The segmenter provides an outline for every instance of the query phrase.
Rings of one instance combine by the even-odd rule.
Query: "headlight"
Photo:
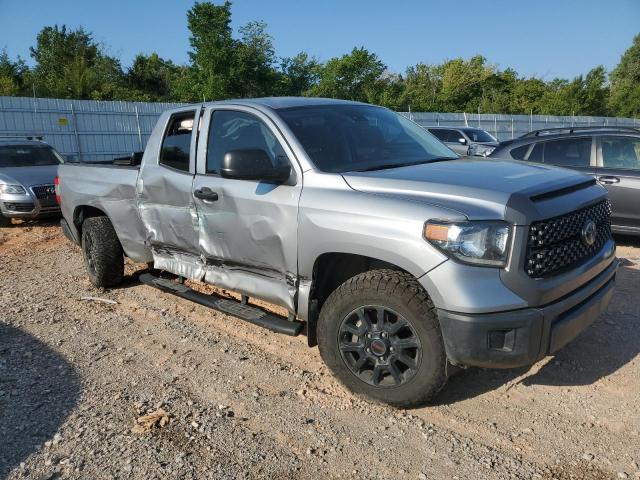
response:
[[[480,145],[476,145],[474,149],[473,150],[472,155],[478,156],[482,156],[486,157],[490,155],[496,148],[497,147],[492,146]]]
[[[424,234],[425,239],[449,256],[462,262],[477,265],[504,267],[507,261],[509,240],[511,228],[507,223],[500,221],[485,221],[450,223],[432,221],[425,223]]]
[[[26,192],[25,190],[22,186],[18,185],[14,185],[0,184],[0,193],[7,194],[25,194]]]

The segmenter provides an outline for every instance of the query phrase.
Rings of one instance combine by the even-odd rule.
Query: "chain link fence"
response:
[[[41,136],[69,160],[107,160],[133,152],[143,150],[158,117],[164,110],[181,105],[176,103],[117,102],[14,97],[0,97],[0,136]],[[403,112],[402,114],[423,126],[478,127],[488,131],[501,140],[515,138],[532,130],[556,127],[610,125],[631,126],[640,127],[640,120],[626,118],[572,116],[520,115],[417,112]]]

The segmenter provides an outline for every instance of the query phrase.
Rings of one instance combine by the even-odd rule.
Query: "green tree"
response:
[[[85,31],[82,27],[75,30],[67,30],[67,26],[44,27],[39,33],[36,40],[36,46],[29,49],[36,63],[33,73],[34,88],[37,94],[61,98],[75,98],[84,99],[88,98],[107,99],[113,98],[114,86],[122,80],[123,75],[118,59],[108,56],[99,45],[94,42],[90,33]]]
[[[598,66],[589,71],[584,79],[583,88],[583,94],[581,100],[581,107],[578,112],[582,115],[605,116],[609,114],[608,109],[608,99],[610,95],[609,86],[607,85],[606,72],[604,66]]]
[[[439,111],[439,94],[442,84],[442,80],[437,66],[420,63],[415,66],[407,69],[402,96],[402,103],[408,109],[415,111]]]
[[[209,100],[214,100],[228,98],[232,92],[232,81],[231,76],[236,44],[232,36],[231,21],[231,4],[228,0],[222,5],[217,6],[209,2],[196,2],[192,8],[187,12],[188,27],[191,33],[190,41],[191,49],[189,55],[191,66],[191,86],[181,94],[190,96],[192,100],[200,100],[204,97]]]
[[[132,65],[128,70],[126,74],[126,81],[129,88],[130,96],[133,99],[143,101],[167,101],[171,99],[173,84],[182,73],[181,69],[169,60],[164,60],[155,53],[148,56],[143,54],[138,54],[135,58]]]
[[[25,93],[26,88],[25,81],[28,74],[28,68],[23,60],[19,58],[15,62],[11,60],[5,48],[0,53],[0,96],[16,96]]]
[[[292,57],[283,58],[280,64],[277,91],[278,95],[291,96],[300,96],[310,89],[317,83],[319,76],[320,65],[316,59],[311,57],[305,52],[299,52],[296,56]]]
[[[230,92],[232,96],[248,98],[272,95],[275,93],[278,76],[274,67],[276,60],[272,37],[266,31],[266,24],[262,22],[250,22],[238,30],[242,38],[235,43],[231,74],[231,87]]]
[[[630,48],[626,50],[616,68],[610,74],[611,94],[609,105],[615,115],[630,117],[634,117],[640,115],[640,34],[634,37],[633,42]]]
[[[384,64],[376,55],[361,47],[353,49],[350,53],[338,58],[333,58],[320,68],[319,75],[319,81],[308,90],[307,95],[315,96],[354,100],[366,102],[374,99],[384,86],[382,75],[386,68]]]

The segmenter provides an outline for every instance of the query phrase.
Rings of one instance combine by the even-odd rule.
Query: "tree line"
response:
[[[417,63],[402,74],[392,73],[377,55],[363,47],[353,48],[350,53],[321,62],[306,52],[285,58],[278,57],[265,23],[256,21],[243,25],[235,36],[231,26],[231,2],[220,5],[197,1],[187,13],[190,41],[189,62],[184,66],[154,54],[137,54],[131,66],[125,68],[119,59],[107,53],[107,49],[94,40],[91,33],[82,28],[70,29],[65,26],[46,26],[38,33],[35,45],[29,50],[34,64],[31,68],[22,58],[12,59],[5,49],[0,54],[0,95],[105,100],[188,102],[234,98],[291,95],[320,96],[362,101],[386,106],[399,111],[481,112],[486,113],[617,116],[632,117],[640,115],[640,35],[636,36],[616,67],[609,73],[601,65],[573,79],[556,78],[550,81],[520,75],[512,68],[500,69],[479,55],[468,59],[456,58],[437,64]]]

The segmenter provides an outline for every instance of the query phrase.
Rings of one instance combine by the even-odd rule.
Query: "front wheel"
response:
[[[4,217],[0,212],[0,227],[10,227],[12,224],[12,222],[10,218]]]
[[[421,285],[407,273],[390,270],[376,270],[363,273],[349,279],[333,292],[322,307],[318,323],[318,342],[321,355],[324,361],[338,379],[355,393],[399,407],[414,407],[425,403],[436,395],[446,383],[446,354],[434,306]]]
[[[122,247],[114,229],[108,217],[104,216],[86,218],[82,224],[82,250],[86,269],[91,282],[97,287],[111,287],[121,283],[124,273],[124,259]]]

